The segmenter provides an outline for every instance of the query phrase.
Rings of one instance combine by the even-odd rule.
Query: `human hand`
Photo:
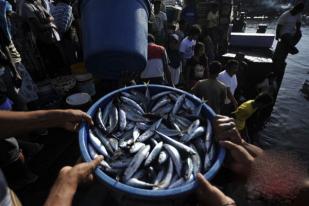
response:
[[[70,110],[58,110],[56,111],[56,115],[53,117],[52,117],[50,121],[55,121],[57,127],[60,127],[72,132],[77,131],[81,122],[84,121],[91,126],[95,125],[94,124],[90,116],[88,115],[84,112],[80,110],[74,110],[68,109]]]
[[[197,181],[199,182],[200,186],[197,193],[198,194],[199,204],[202,206],[236,206],[235,201],[226,195],[216,187],[212,185],[205,179],[203,175],[199,173],[197,176]]]
[[[240,134],[236,128],[236,125],[233,118],[230,118],[226,116],[217,115],[213,123],[215,135],[217,141],[223,141],[227,140],[237,144],[241,144],[244,140],[242,139]]]
[[[225,148],[229,151],[231,155],[231,159],[230,161],[226,163],[226,166],[237,174],[242,176],[247,177],[250,173],[251,168],[254,161],[254,157],[241,145],[238,145],[229,141],[222,141],[221,140],[220,145]]]
[[[93,180],[93,176],[92,173],[94,170],[100,163],[103,159],[103,156],[99,156],[90,162],[77,164],[73,167],[67,166],[61,169],[58,179],[62,182],[68,183],[71,187],[76,188],[81,183],[91,181]]]

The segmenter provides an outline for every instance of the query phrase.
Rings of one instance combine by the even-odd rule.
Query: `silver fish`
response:
[[[137,142],[133,144],[130,149],[130,153],[133,154],[137,153],[137,152],[145,146],[145,144],[140,142]]]
[[[166,98],[164,98],[158,102],[152,109],[151,112],[154,113],[155,112],[160,108],[170,103],[170,99]]]
[[[102,115],[102,111],[100,107],[99,108],[96,114],[96,120],[99,128],[105,131],[106,131],[106,127],[104,121],[103,123]]]
[[[178,98],[178,96],[174,93],[170,93],[168,96],[170,97],[172,101],[176,102]]]
[[[193,115],[197,117],[200,116],[202,109],[204,105],[204,103],[202,103],[194,110]]]
[[[189,127],[187,132],[188,134],[193,133],[193,131],[197,129],[200,125],[201,124],[199,119],[198,119],[192,123]]]
[[[171,137],[176,136],[177,136],[181,135],[179,131],[178,130],[170,129],[166,126],[163,124],[161,124],[159,128],[156,130],[166,135]]]
[[[98,156],[98,155],[93,147],[89,144],[88,145],[88,150],[91,158],[94,159]],[[100,166],[106,169],[110,169],[111,168],[109,164],[104,160],[103,159],[100,163]]]
[[[134,128],[135,124],[132,122],[128,123],[127,124],[125,130],[126,131],[132,130]]]
[[[185,105],[188,110],[190,110],[191,114],[192,113],[195,111],[196,107],[194,103],[190,100],[187,98],[185,100],[184,106]]]
[[[183,178],[181,178],[169,186],[169,189],[171,189],[179,187],[187,183],[192,181],[194,178],[194,177],[192,174],[188,180],[186,180]]]
[[[137,141],[142,142],[146,141],[147,140],[155,134],[155,130],[158,129],[158,128],[160,125],[162,121],[162,119],[159,120],[152,125],[148,130],[138,137]]]
[[[120,98],[124,104],[126,104],[134,108],[138,111],[141,113],[139,114],[143,114],[145,113],[142,107],[137,103],[133,100],[129,98],[123,96],[121,97]]]
[[[123,159],[110,163],[110,167],[114,168],[115,169],[123,169],[127,168],[130,163],[132,160],[132,158],[126,158],[128,159]]]
[[[170,158],[169,161],[169,166],[166,174],[162,181],[160,182],[159,187],[160,189],[164,189],[168,187],[169,186],[173,176],[173,162]]]
[[[184,179],[187,180],[188,180],[193,172],[193,170],[194,168],[192,159],[189,157],[188,157],[185,162],[184,167]]]
[[[181,141],[186,143],[198,137],[202,136],[205,132],[206,131],[204,127],[199,127],[191,133],[189,134],[184,135],[182,139],[181,137]]]
[[[181,156],[180,155],[177,149],[174,147],[170,145],[166,144],[164,144],[164,146],[165,150],[166,150],[173,161],[174,165],[175,165],[175,169],[178,175],[181,176],[182,166]]]
[[[89,130],[89,138],[90,142],[95,149],[101,154],[105,157],[110,158],[110,157],[106,149],[99,139],[100,138],[98,138],[93,134],[91,130]]]
[[[148,157],[150,149],[150,146],[148,145],[146,146],[145,146],[141,149],[140,150],[134,157],[130,164],[127,168],[124,173],[124,180],[127,181],[131,178],[141,165],[144,160]]]
[[[114,138],[110,138],[109,141],[110,144],[114,151],[120,150],[119,149],[119,144],[118,140]]]
[[[196,153],[193,149],[173,139],[169,137],[164,134],[157,131],[156,132],[162,137],[163,141],[164,141],[172,145],[178,149],[184,152],[188,153],[192,155]]]
[[[124,131],[126,129],[127,123],[126,116],[126,112],[124,110],[120,109],[119,110],[119,129],[120,131]]]
[[[162,165],[163,164],[167,161],[169,156],[166,152],[167,151],[161,151],[159,155],[158,162],[158,163]]]
[[[151,126],[145,123],[141,122],[137,122],[136,125],[137,128],[144,131],[148,130]]]
[[[91,133],[99,139],[109,153],[113,153],[114,152],[107,137],[97,128],[95,127],[94,126],[93,131],[91,130],[88,132]]]
[[[108,118],[113,106],[113,101],[110,101],[105,108],[102,116],[102,120],[104,124],[105,125],[106,125]]]
[[[134,122],[149,122],[149,120],[141,115],[137,113],[130,111],[128,111],[127,114],[127,119]]]
[[[117,107],[113,106],[110,113],[109,118],[109,127],[107,129],[108,133],[112,133],[114,131],[118,124],[118,111]]]
[[[173,92],[170,91],[166,91],[159,93],[153,96],[152,96],[151,100],[154,101],[158,99],[171,93]]]
[[[161,151],[163,147],[163,142],[161,142],[157,144],[153,149],[146,160],[144,165],[147,167],[148,166],[157,158]]]
[[[191,121],[184,117],[175,115],[175,117],[174,117],[176,121],[178,124],[179,125],[182,127],[186,128],[182,130],[184,130],[188,128],[191,124]]]
[[[154,187],[156,187],[156,185],[154,184],[148,183],[140,180],[136,178],[132,178],[130,179],[125,183],[128,185],[134,187],[145,189],[150,189]]]
[[[171,112],[174,106],[172,104],[169,104],[165,105],[165,106],[158,109],[154,114],[155,114],[162,117],[163,116],[164,116]]]
[[[136,141],[140,135],[140,131],[136,125],[133,130],[133,136],[132,134],[133,138],[133,141],[136,142]]]
[[[162,181],[165,175],[165,169],[161,169],[157,175],[157,176],[154,181],[154,184],[157,185]]]
[[[201,165],[202,167],[201,162],[202,164],[201,158],[198,152],[197,151],[196,147],[192,144],[189,146],[196,151],[196,154],[191,156],[193,165],[193,175],[196,176],[198,172],[202,171],[201,170]]]
[[[178,96],[177,102],[176,102],[172,112],[173,115],[176,115],[181,107],[186,97],[186,95],[184,94],[182,95],[179,97]]]

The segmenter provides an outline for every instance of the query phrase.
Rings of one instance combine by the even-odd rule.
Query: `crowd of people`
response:
[[[160,0],[154,0],[153,3],[154,12],[150,18],[149,26],[148,45],[148,62],[146,68],[142,73],[140,77],[142,82],[146,82],[171,85],[186,90],[203,99],[216,113],[234,117],[239,122],[245,122],[260,108],[264,108],[271,105],[276,93],[276,89],[271,88],[270,84],[275,84],[275,79],[266,78],[271,83],[261,89],[257,89],[262,85],[256,85],[256,94],[263,97],[262,105],[254,108],[248,107],[247,101],[243,94],[243,90],[249,89],[246,86],[245,71],[248,66],[244,58],[244,54],[238,53],[235,58],[227,61],[223,64],[221,56],[227,52],[227,47],[223,45],[228,39],[229,26],[222,26],[231,24],[231,18],[224,18],[231,15],[231,5],[227,4],[222,5],[216,2],[209,3],[209,9],[205,19],[200,20],[198,15],[197,4],[195,1],[187,0],[180,16],[179,22],[172,19],[168,19],[167,15],[164,11],[164,3]],[[245,127],[240,129],[245,131]]]
[[[5,177],[11,189],[19,189],[36,181],[38,177],[30,171],[25,161],[25,157],[19,146],[18,141],[14,136],[34,130],[59,127],[72,131],[76,131],[81,121],[93,124],[92,119],[83,112],[75,110],[57,110],[26,112],[28,103],[38,99],[37,90],[35,82],[48,78],[70,74],[70,65],[82,61],[82,50],[80,44],[81,35],[79,25],[78,1],[70,0],[56,0],[52,2],[48,0],[0,0],[0,167],[3,171],[4,177],[0,169],[0,205],[20,205],[17,196],[7,187]],[[231,4],[220,5],[215,1],[209,4],[209,8],[205,19],[201,20],[198,14],[197,3],[193,0],[187,0],[179,19],[169,19],[162,0],[152,0],[153,11],[149,20],[148,51],[148,59],[146,68],[139,76],[136,81],[168,85],[183,89],[201,98],[217,113],[226,116],[217,116],[214,125],[217,141],[230,152],[232,161],[231,168],[237,175],[246,176],[250,173],[250,166],[258,156],[263,155],[263,150],[247,142],[246,121],[255,113],[273,104],[275,94],[277,89],[276,82],[272,74],[256,88],[258,94],[255,99],[245,99],[242,94],[242,90],[247,89],[243,85],[243,67],[249,66],[244,62],[243,54],[237,54],[235,59],[231,59],[223,63],[220,57],[227,52],[228,32],[231,19]],[[71,205],[73,197],[80,183],[92,178],[91,173],[103,158],[99,157],[92,162],[79,164],[73,167],[66,167],[61,170],[47,200],[45,205]],[[197,179],[200,183],[200,189],[198,193],[200,204],[205,206],[236,205],[235,201],[224,194],[217,188],[209,183],[202,175],[198,175]],[[295,42],[299,40],[299,27],[293,37],[286,35],[282,26],[278,31],[278,38],[282,37],[282,44],[288,45],[289,52],[295,53]],[[291,18],[297,21],[296,17],[287,16],[298,12],[302,9],[298,7],[280,19],[279,24],[283,24]],[[25,174],[16,175],[16,169]],[[308,186],[304,183],[305,193]]]

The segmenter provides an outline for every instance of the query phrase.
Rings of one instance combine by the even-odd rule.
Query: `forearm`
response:
[[[62,178],[58,178],[55,183],[51,190],[49,195],[44,205],[45,206],[71,206],[74,195],[77,189],[77,187],[75,184],[71,184],[67,181]]]
[[[60,110],[47,110],[45,111],[41,110],[43,111],[23,112],[19,112],[1,111],[0,114],[0,138],[4,138],[20,134],[31,131],[36,129],[45,128],[57,127],[59,122],[60,121],[56,121],[62,118],[60,117],[62,116],[64,111]]]

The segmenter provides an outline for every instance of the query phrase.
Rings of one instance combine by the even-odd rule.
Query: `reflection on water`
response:
[[[303,36],[301,41],[297,46],[300,52],[296,55],[292,56],[290,55],[287,60],[287,66],[285,74],[275,107],[269,123],[267,124],[265,129],[259,134],[260,144],[266,148],[278,148],[296,152],[307,161],[309,162],[309,102],[300,91],[303,87],[304,82],[309,79],[309,60],[308,62],[309,54],[309,27],[303,29]]]

